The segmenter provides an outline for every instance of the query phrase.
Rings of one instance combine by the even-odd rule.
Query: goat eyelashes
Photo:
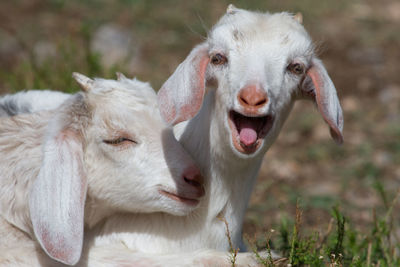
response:
[[[138,144],[138,142],[134,140],[128,138],[122,137],[117,137],[119,138],[111,139],[106,139],[102,141],[105,143],[105,144],[117,146],[122,144],[125,143],[129,143]]]

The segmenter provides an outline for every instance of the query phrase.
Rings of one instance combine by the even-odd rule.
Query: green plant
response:
[[[265,249],[268,251],[267,257],[262,257],[254,245],[252,247],[254,253],[261,264],[266,267],[277,266],[277,261],[272,259],[271,248],[274,240],[278,244],[275,248],[277,253],[282,256],[280,263],[284,262],[288,266],[351,266],[355,267],[370,266],[382,266],[386,267],[395,266],[400,266],[400,260],[399,256],[400,248],[400,241],[397,235],[399,227],[399,223],[394,221],[393,211],[395,208],[400,197],[400,188],[394,197],[389,200],[389,194],[384,189],[377,181],[374,186],[376,190],[381,197],[384,208],[384,213],[379,216],[373,208],[373,223],[369,229],[363,230],[357,229],[342,212],[339,206],[333,206],[331,214],[332,218],[325,233],[307,229],[302,226],[302,217],[303,211],[299,201],[297,201],[294,222],[290,222],[287,218],[283,218],[279,226],[278,236],[272,239],[270,234],[267,234]],[[292,230],[289,231],[291,224]]]

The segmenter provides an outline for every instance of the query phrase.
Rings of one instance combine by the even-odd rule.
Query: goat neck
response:
[[[206,177],[206,197],[203,201],[202,207],[197,212],[207,212],[207,222],[220,229],[217,233],[221,233],[219,245],[226,246],[225,226],[224,219],[227,223],[232,233],[232,238],[235,245],[239,247],[241,240],[241,232],[243,220],[248,201],[261,164],[264,153],[258,153],[256,156],[244,158],[239,156],[232,151],[228,138],[226,138],[229,134],[223,126],[223,118],[217,114],[223,114],[216,102],[216,94],[211,89],[205,97],[203,106],[199,113],[190,121],[179,124],[175,127],[175,131],[180,141],[185,148],[198,163],[204,177]],[[227,249],[224,247],[216,247],[220,249]]]

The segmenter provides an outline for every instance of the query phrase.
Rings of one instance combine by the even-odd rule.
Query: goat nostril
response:
[[[204,195],[204,191],[203,184],[204,181],[202,176],[198,168],[194,166],[188,168],[183,172],[182,177],[186,185],[190,185],[196,194],[197,197],[200,197]]]
[[[246,108],[260,108],[265,105],[268,101],[268,98],[266,92],[265,92],[257,86],[252,85],[246,87],[242,89],[241,90],[238,96],[239,103]]]
[[[196,180],[192,179],[190,179],[184,176],[184,178],[185,182],[195,187],[202,187],[202,184]]]
[[[245,98],[242,96],[240,96],[240,100],[243,104],[248,105],[249,105]]]
[[[267,100],[265,97],[264,99],[263,99],[259,101],[254,105],[259,106],[266,104]]]

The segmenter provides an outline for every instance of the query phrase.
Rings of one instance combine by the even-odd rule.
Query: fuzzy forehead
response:
[[[291,46],[295,49],[299,48],[305,51],[313,50],[312,41],[302,25],[295,20],[291,14],[285,12],[272,14],[266,13],[254,12],[239,9],[232,13],[225,14],[213,28],[209,35],[209,41],[212,46],[229,46],[224,48],[232,49],[232,47],[238,47],[229,44],[239,44],[243,47],[255,43],[268,43],[269,45],[284,46]]]
[[[85,101],[92,115],[92,125],[95,129],[96,135],[108,135],[121,134],[138,135],[144,129],[151,129],[157,133],[157,129],[161,129],[164,125],[159,114],[156,94],[151,86],[147,83],[141,82],[135,79],[130,79],[123,77],[117,80],[110,80],[97,78],[93,80],[93,84],[90,90],[85,93]]]
[[[144,110],[148,109],[153,110],[157,107],[157,100],[156,95],[149,83],[141,82],[135,79],[122,78],[119,80],[111,80],[96,78],[94,81],[93,88],[88,92],[87,97],[89,102],[92,107],[104,108],[113,106],[121,109],[140,110]]]

